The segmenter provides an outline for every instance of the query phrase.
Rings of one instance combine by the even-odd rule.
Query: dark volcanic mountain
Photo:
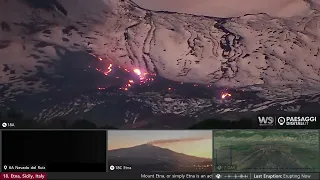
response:
[[[212,171],[212,159],[203,158],[192,156],[187,155],[180,153],[175,152],[171,150],[151,145],[152,144],[144,144],[128,148],[112,150],[108,151],[108,165],[120,165],[131,166],[133,171],[138,171],[143,172],[148,171],[176,171],[174,172],[185,171],[193,172],[200,171],[204,171],[208,172]]]
[[[208,118],[215,118],[225,120],[237,120],[241,117],[247,117],[254,120],[257,113],[268,112],[298,112],[311,113],[317,112],[320,106],[320,65],[319,60],[320,36],[319,32],[320,16],[319,7],[306,0],[306,6],[311,7],[306,15],[282,18],[274,17],[264,14],[249,14],[239,17],[223,18],[167,12],[149,11],[138,6],[130,0],[97,0],[88,2],[79,0],[52,0],[48,1],[38,0],[1,0],[0,5],[0,107],[5,113],[10,108],[23,113],[25,117],[43,123],[54,121],[60,118],[71,120],[85,119],[99,126],[109,125],[119,128],[186,128]],[[232,94],[223,100],[220,95],[226,92]]]

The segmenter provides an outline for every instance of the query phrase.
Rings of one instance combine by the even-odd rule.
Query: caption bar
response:
[[[142,173],[140,176],[141,179],[211,179],[213,178],[212,174],[194,173],[160,173],[146,174]]]

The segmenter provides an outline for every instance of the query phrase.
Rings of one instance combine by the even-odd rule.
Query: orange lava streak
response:
[[[233,96],[229,93],[222,93],[221,98],[224,99],[228,97],[229,97]]]
[[[137,68],[133,69],[133,72],[138,76],[140,81],[140,85],[145,84],[143,83],[149,82],[155,80],[152,78],[148,78],[148,76],[155,76],[155,74],[150,74],[147,72],[141,72],[141,70]]]
[[[103,73],[106,75],[108,75],[112,70],[112,64],[109,64],[108,68],[106,69],[109,69],[105,72]]]
[[[128,91],[128,88],[120,88],[118,89]]]
[[[140,82],[139,84],[141,85],[154,80],[154,78],[148,76],[156,76],[156,74],[150,74],[147,72],[143,72],[139,69],[138,68],[130,69],[124,68],[120,66],[118,66],[119,68],[124,70],[127,72],[131,72],[131,69],[139,78]],[[110,63],[108,66],[106,71],[103,70],[99,68],[95,68],[96,70],[104,74],[105,75],[109,75],[113,70],[113,64]],[[127,91],[136,83],[132,80],[128,80],[128,83],[123,86],[124,87],[119,88],[119,89]],[[103,59],[95,54],[90,53],[88,53],[94,57],[96,57],[99,61],[103,61]],[[98,87],[99,90],[107,89],[105,87]],[[114,77],[117,79],[120,79],[120,77],[118,76]],[[88,67],[91,68],[91,66]]]
[[[138,69],[134,69],[133,72],[134,72],[139,76],[142,74],[140,70]]]

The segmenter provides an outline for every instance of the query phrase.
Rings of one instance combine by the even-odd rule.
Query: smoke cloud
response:
[[[157,145],[161,145],[174,143],[185,142],[191,142],[203,140],[207,139],[211,139],[211,137],[198,137],[194,138],[188,138],[172,139],[165,139],[152,141],[147,144]]]

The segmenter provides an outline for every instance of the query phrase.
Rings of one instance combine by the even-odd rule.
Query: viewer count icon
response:
[[[2,125],[3,128],[5,128],[9,125],[5,122],[3,122]]]
[[[112,171],[116,168],[112,165],[110,165],[109,169]]]

